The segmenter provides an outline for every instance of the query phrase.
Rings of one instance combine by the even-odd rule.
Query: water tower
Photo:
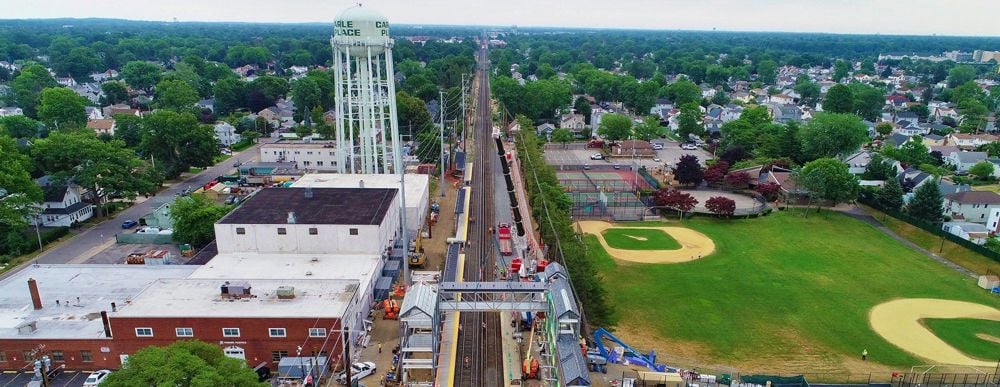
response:
[[[400,147],[395,98],[395,90],[392,54],[393,39],[389,36],[389,25],[385,16],[371,9],[358,5],[342,12],[336,19],[331,43],[333,50],[336,91],[335,96],[335,108],[337,116],[336,140],[337,169],[339,173],[401,173]]]

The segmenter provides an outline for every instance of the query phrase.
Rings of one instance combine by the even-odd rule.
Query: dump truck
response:
[[[511,225],[508,223],[499,223],[497,227],[497,236],[499,244],[501,255],[506,256],[512,255],[513,251],[513,243],[511,233]]]

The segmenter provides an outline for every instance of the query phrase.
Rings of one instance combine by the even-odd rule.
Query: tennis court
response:
[[[628,220],[640,219],[644,216],[649,214],[646,204],[638,197],[638,190],[652,188],[645,180],[630,171],[602,171],[598,172],[578,170],[579,171],[557,171],[557,177],[573,204],[571,212],[574,217]]]
[[[649,183],[636,173],[631,171],[591,171],[580,170],[576,171],[557,171],[557,177],[560,182],[568,191],[575,192],[587,192],[610,191],[614,192],[635,191],[642,189],[652,189]]]

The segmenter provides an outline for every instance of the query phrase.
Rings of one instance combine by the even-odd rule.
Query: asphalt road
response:
[[[189,187],[196,189],[200,186],[206,184],[217,176],[227,174],[233,171],[233,164],[238,160],[243,162],[254,161],[258,158],[259,143],[241,152],[234,153],[232,157],[189,178],[164,189],[156,195],[129,208],[93,227],[84,231],[41,254],[36,258],[35,263],[55,264],[76,263],[82,263],[94,255],[115,243],[115,234],[122,232],[121,223],[128,219],[137,220],[153,210],[155,206],[170,200],[178,193]]]

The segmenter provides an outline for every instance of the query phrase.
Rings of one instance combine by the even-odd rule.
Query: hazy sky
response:
[[[905,34],[972,35],[1000,36],[1000,0],[582,0],[564,1],[542,0],[370,0],[363,3],[384,13],[392,23],[421,24],[498,25],[663,29],[762,31]],[[17,6],[7,5],[0,18],[99,17],[147,20],[214,21],[278,22],[331,22],[338,13],[357,2],[338,0],[30,0]]]

